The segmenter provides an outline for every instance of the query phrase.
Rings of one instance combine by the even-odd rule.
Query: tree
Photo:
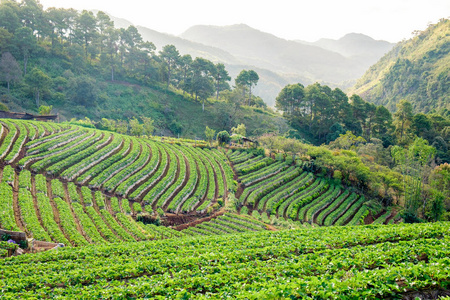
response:
[[[97,20],[94,15],[93,12],[89,11],[83,10],[81,14],[77,17],[76,23],[75,36],[81,43],[84,47],[85,53],[85,57],[88,58],[88,48],[97,35]]]
[[[24,75],[28,74],[27,73],[27,65],[29,57],[32,52],[36,47],[37,44],[35,36],[33,34],[32,29],[31,29],[27,27],[22,27],[18,29],[17,29],[14,35],[13,42],[14,44],[18,46],[22,54],[24,63]]]
[[[241,135],[242,136],[246,136],[246,128],[245,124],[242,123],[238,125],[237,126],[232,128],[231,131],[232,129],[233,134]]]
[[[305,112],[305,97],[304,86],[299,83],[295,84],[290,84],[284,87],[280,92],[277,97],[275,106],[278,110],[283,111],[284,116],[288,119],[290,119],[293,117],[302,117]]]
[[[93,78],[85,76],[79,76],[77,77],[71,78],[68,84],[69,88],[68,95],[71,100],[76,104],[86,106],[94,106],[98,100],[98,96],[99,92],[96,82]]]
[[[144,131],[144,126],[141,124],[139,122],[134,116],[129,122],[130,128],[130,134],[134,136],[141,136]]]
[[[395,119],[394,123],[396,127],[396,131],[400,138],[401,139],[403,138],[405,131],[407,131],[410,127],[412,122],[413,116],[413,109],[411,103],[404,99],[402,99],[397,105],[397,111],[394,115]]]
[[[39,114],[42,115],[50,115],[53,108],[53,106],[52,105],[48,106],[42,105],[39,107]]]
[[[180,57],[180,55],[178,51],[174,45],[168,45],[164,46],[162,51],[160,51],[160,56],[167,68],[167,89],[168,89],[170,82],[173,69]]]
[[[21,78],[22,74],[21,70],[19,65],[13,56],[8,52],[6,52],[2,54],[0,61],[0,81],[6,81],[7,83],[7,87],[8,93],[10,90],[10,83],[13,82],[13,83],[17,81]]]
[[[33,68],[25,77],[25,82],[33,89],[35,96],[36,103],[36,107],[39,108],[40,104],[40,94],[44,91],[48,90],[48,89],[51,85],[52,81],[50,77],[41,70],[37,68]]]
[[[231,88],[230,87],[228,83],[231,79],[231,78],[228,73],[228,72],[225,68],[224,64],[220,63],[218,63],[213,70],[212,75],[214,77],[216,92],[216,98],[218,101],[219,97],[219,92],[221,91],[228,90]]]
[[[228,132],[226,131],[220,131],[217,135],[217,139],[219,144],[222,145],[226,144],[230,142],[230,136]]]
[[[434,159],[436,151],[434,147],[428,145],[428,142],[422,138],[416,138],[407,150],[398,145],[391,147],[391,154],[395,161],[398,168],[403,176],[403,185],[406,213],[413,218],[417,217],[418,209],[422,203],[423,207],[423,215],[425,215],[425,209],[427,202],[427,197],[423,194],[425,182],[426,182],[430,173],[430,164]]]
[[[241,86],[248,88],[249,92],[248,104],[249,103],[250,103],[252,92],[252,87],[257,85],[257,84],[259,80],[259,75],[253,70],[242,70],[239,74],[235,79],[236,85]],[[243,92],[245,96],[245,88]]]
[[[202,101],[202,111],[204,111],[205,100],[214,93],[214,87],[212,81],[212,73],[214,68],[214,64],[210,61],[203,58],[197,57],[191,64],[192,71],[191,90],[195,95],[195,100],[197,101],[199,97]]]
[[[215,133],[216,131],[215,130],[210,128],[207,126],[206,125],[205,134],[206,138],[209,143],[211,144],[213,139],[214,139]]]
[[[392,122],[393,122],[392,118],[392,114],[384,106],[380,105],[376,109],[374,120],[373,131],[375,137],[380,139],[383,141],[383,145],[386,147],[392,144],[391,133],[393,129]]]
[[[145,134],[149,136],[153,134],[155,128],[154,125],[154,121],[152,118],[148,117],[141,117],[141,118],[143,122],[143,130]]]

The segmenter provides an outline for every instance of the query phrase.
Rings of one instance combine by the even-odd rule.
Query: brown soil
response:
[[[221,208],[221,209],[215,212],[210,216],[200,218],[193,216],[178,215],[166,214],[168,222],[174,223],[169,225],[175,226],[177,226],[173,228],[179,231],[189,228],[187,227],[192,227],[201,223],[210,221],[214,218],[224,214],[225,212],[225,208]]]
[[[364,222],[365,225],[372,224],[374,222],[375,218],[372,216],[372,212],[369,211],[369,214],[365,217]]]
[[[422,300],[440,299],[441,297],[450,296],[450,290],[438,289],[440,290],[431,290],[415,291],[406,293],[402,295],[402,299],[407,300],[423,299]]]
[[[389,224],[390,220],[394,218],[397,214],[397,212],[394,208],[391,212],[390,216],[387,218],[386,217],[386,222],[385,220],[384,224]]]
[[[55,201],[53,199],[53,195],[51,187],[51,183],[49,179],[47,177],[47,194],[49,198],[50,204],[52,208],[53,212],[54,219],[56,223],[59,226],[60,230],[69,242],[73,245],[76,245],[71,240],[61,225],[61,223],[58,209],[57,208]]]
[[[190,168],[189,163],[188,163],[186,158],[183,155],[183,158],[185,161],[186,172],[182,183],[181,184],[178,188],[177,187],[173,193],[172,191],[172,195],[170,195],[168,199],[166,199],[164,204],[163,205],[162,209],[165,211],[167,211],[167,207],[168,207],[173,198],[173,195],[177,194],[186,184],[187,181],[190,175]],[[180,164],[178,164],[177,171],[177,173],[175,177],[176,178],[174,182],[177,180],[181,173],[180,166]],[[173,184],[173,182],[167,187],[168,189],[169,187],[169,186]],[[179,160],[178,155],[177,158]]]
[[[21,214],[20,208],[18,200],[18,175],[17,170],[15,173],[13,187],[13,207],[16,224],[17,224],[20,230],[26,232],[24,224],[22,219]]]

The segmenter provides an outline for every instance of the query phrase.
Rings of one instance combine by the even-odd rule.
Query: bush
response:
[[[228,144],[230,141],[230,136],[228,132],[226,131],[222,131],[217,134],[217,139],[219,143],[219,144],[223,145],[224,144]]]

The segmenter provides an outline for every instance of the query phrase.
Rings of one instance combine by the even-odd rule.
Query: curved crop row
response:
[[[161,166],[162,158],[162,152],[164,152],[158,144],[149,141],[148,145],[151,149],[151,158],[147,164],[140,170],[129,177],[118,186],[115,191],[120,195],[127,195],[132,187],[140,180],[144,181],[150,179],[160,167],[163,169],[163,166]]]
[[[17,121],[15,122],[9,122],[13,126],[17,126],[18,131],[19,133],[7,156],[3,159],[7,162],[6,163],[10,164],[14,162],[18,157],[25,144],[29,138],[28,136],[28,132],[26,127],[23,122]]]
[[[346,209],[344,214],[338,219],[337,220],[334,225],[338,226],[345,225],[349,220],[357,211],[362,206],[365,201],[365,199],[362,195],[358,200],[351,205],[348,209]]]
[[[79,203],[72,203],[72,207],[75,215],[78,219],[85,233],[90,240],[95,244],[103,244],[105,241],[99,232],[96,226],[89,216],[89,215],[84,212],[83,206]]]
[[[333,211],[337,209],[340,205],[350,194],[349,190],[345,190],[338,198],[334,199],[334,200],[327,208],[320,212],[321,213],[317,216],[316,223],[320,225],[324,225],[324,219]]]
[[[60,223],[67,236],[70,240],[75,246],[79,246],[88,245],[88,242],[77,229],[77,226],[73,215],[72,214],[69,204],[57,196],[54,200],[56,204],[60,219]]]
[[[54,242],[59,243],[63,243],[66,245],[71,245],[69,241],[66,238],[58,225],[55,220],[52,207],[49,198],[45,194],[41,193],[37,193],[36,196],[37,202],[39,209],[42,221],[43,226],[51,237]]]
[[[96,152],[103,147],[108,144],[111,140],[113,135],[111,134],[108,135],[101,133],[99,138],[89,142],[90,143],[83,143],[71,150],[68,155],[64,155],[64,152],[62,153],[60,159],[49,167],[45,168],[48,174],[58,174],[75,164]]]
[[[273,176],[281,172],[282,172],[288,168],[288,165],[284,162],[280,162],[272,164],[266,167],[260,169],[255,172],[251,173],[246,176],[241,177],[241,183],[242,185],[247,187],[257,183]]]
[[[323,225],[328,226],[335,224],[336,220],[344,213],[345,213],[352,204],[357,200],[359,196],[355,193],[351,193],[340,205],[325,218]]]
[[[27,232],[33,236],[34,238],[38,240],[51,242],[51,238],[47,233],[42,227],[39,221],[34,207],[32,195],[30,191],[23,188],[19,188],[18,197],[18,201],[23,222]]]
[[[20,231],[20,230],[16,223],[14,215],[13,204],[13,189],[6,181],[2,180],[0,184],[0,227],[9,230],[16,231]]]
[[[313,216],[321,209],[326,205],[332,202],[337,198],[341,191],[341,190],[338,186],[332,185],[329,189],[322,194],[307,205],[303,206],[300,210],[298,216],[298,220],[306,222],[313,222]]]
[[[311,202],[316,198],[322,193],[329,188],[329,185],[323,178],[318,185],[313,189],[309,190],[308,193],[304,193],[301,197],[295,197],[296,199],[290,203],[285,212],[284,213],[285,216],[290,218],[294,220],[298,220],[298,214],[300,209]]]
[[[138,158],[128,165],[115,175],[103,184],[103,186],[107,191],[111,192],[115,190],[120,184],[132,175],[140,170],[148,163],[152,156],[150,146],[145,143],[139,143],[141,146],[141,152]]]
[[[286,184],[279,187],[268,194],[261,198],[258,204],[258,210],[262,211],[264,209],[270,214],[277,203],[281,203],[286,199],[293,195],[293,194],[297,193],[307,187],[310,181],[312,180],[313,176],[311,173],[306,172],[302,172],[301,174]]]
[[[60,176],[68,180],[72,181],[76,178],[81,174],[88,171],[120,148],[123,144],[123,140],[120,135],[111,135],[112,142],[105,146],[100,150],[93,152],[88,156],[84,157],[81,161],[70,166],[63,171]]]
[[[19,134],[18,128],[10,122],[6,120],[4,120],[2,125],[3,132],[4,128],[3,127],[6,127],[8,132],[3,140],[1,145],[0,146],[0,160],[4,160],[6,156],[7,156],[14,144],[15,139],[16,139]]]

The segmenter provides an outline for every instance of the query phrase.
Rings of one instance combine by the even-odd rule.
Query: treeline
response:
[[[450,152],[447,144],[450,139],[450,123],[449,114],[426,114],[420,113],[414,114],[412,104],[404,99],[397,104],[397,111],[393,114],[382,105],[377,106],[364,100],[356,94],[348,98],[346,94],[337,88],[333,90],[329,87],[316,83],[306,87],[301,84],[288,85],[282,89],[276,100],[276,108],[283,112],[283,116],[287,119],[292,127],[298,131],[297,135],[302,135],[317,145],[333,142],[341,135],[350,132],[356,136],[360,136],[370,143],[375,138],[381,141],[384,148],[395,145],[408,146],[418,137],[425,139],[437,150],[436,157],[437,163],[450,162]]]
[[[174,45],[167,45],[157,54],[155,44],[143,40],[136,27],[130,26],[125,29],[117,29],[108,15],[100,11],[96,14],[90,11],[78,12],[74,9],[52,8],[44,9],[38,0],[24,0],[20,2],[7,0],[0,3],[0,52],[2,56],[0,63],[0,81],[4,82],[9,92],[12,87],[17,88],[16,95],[20,98],[33,95],[37,109],[42,98],[51,100],[51,104],[57,105],[68,100],[72,105],[92,106],[101,103],[102,97],[106,97],[99,89],[97,80],[125,81],[141,85],[159,85],[168,88],[172,86],[190,95],[197,101],[203,101],[203,109],[206,98],[214,96],[218,99],[221,92],[231,90],[229,83],[231,79],[224,65],[220,63],[216,64],[202,57],[192,58],[189,54],[181,55]],[[251,96],[251,89],[259,79],[257,75],[245,70],[236,79],[237,95],[244,95],[238,99],[243,103],[264,106],[264,101]],[[245,95],[249,93],[248,102]],[[35,62],[30,66],[31,61]]]

